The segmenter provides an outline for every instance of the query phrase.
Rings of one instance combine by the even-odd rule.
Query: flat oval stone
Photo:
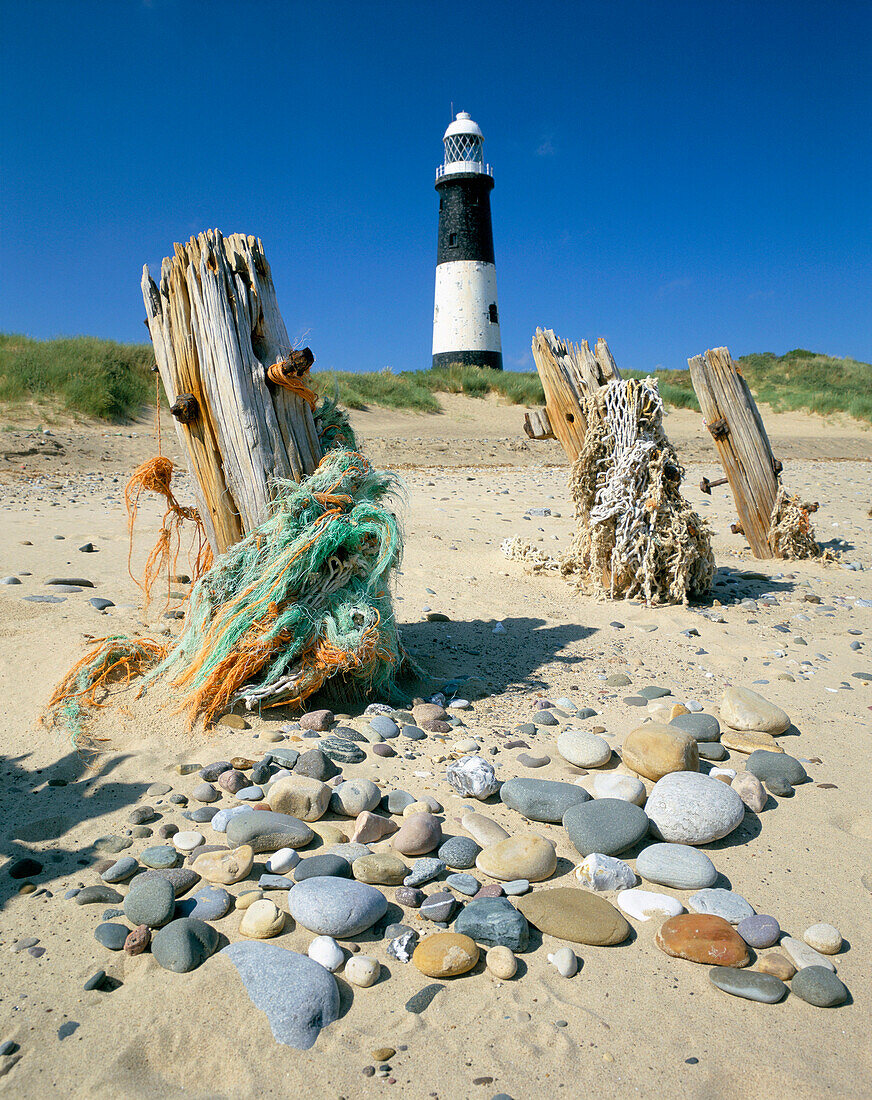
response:
[[[742,998],[769,1004],[775,1003],[782,999],[787,992],[787,986],[775,976],[756,971],[717,966],[710,970],[709,977],[712,984],[726,993]]]
[[[624,766],[655,782],[668,773],[698,771],[699,761],[697,743],[692,735],[670,725],[657,722],[650,722],[635,728],[624,740],[621,753]]]
[[[388,905],[386,897],[373,886],[348,879],[329,877],[313,877],[295,885],[288,895],[288,911],[297,922],[310,931],[340,939],[357,935],[369,928],[384,916]]]
[[[412,957],[413,963],[419,971],[428,976],[436,978],[446,978],[459,976],[468,972],[477,964],[479,957],[479,948],[469,936],[453,933],[437,933],[425,937],[417,946]]]
[[[392,739],[397,737],[400,731],[399,726],[391,718],[386,715],[373,715],[370,719],[370,728],[382,737],[386,739]]]
[[[735,687],[725,687],[720,706],[720,716],[722,721],[732,729],[747,731],[761,731],[776,735],[784,733],[790,724],[790,720],[786,712],[749,688]]]
[[[522,878],[532,881],[543,881],[551,876],[556,868],[557,860],[555,849],[549,842],[535,835],[526,835],[517,837],[509,837],[483,849],[476,860],[476,867],[489,877],[508,882],[515,879]]]
[[[482,848],[471,838],[459,836],[449,838],[442,843],[437,852],[438,858],[451,868],[459,870],[464,870],[474,867],[476,859]]]
[[[647,881],[681,890],[699,890],[710,886],[717,880],[718,872],[708,855],[684,844],[661,843],[648,846],[639,853],[636,862],[636,872]]]
[[[599,773],[593,776],[592,785],[593,798],[608,798],[621,799],[643,807],[647,797],[646,789],[642,780],[636,777],[615,773]]]
[[[162,968],[179,973],[185,973],[194,970],[213,954],[218,945],[219,935],[215,929],[201,920],[190,917],[174,920],[156,932],[152,938],[151,949],[152,955]]]
[[[127,894],[123,905],[125,916],[134,926],[145,925],[151,928],[157,928],[167,923],[172,919],[175,908],[175,894],[172,883],[162,878],[148,879],[143,875],[139,875],[133,882]]]
[[[590,768],[599,767],[608,762],[611,757],[611,747],[602,737],[584,730],[572,728],[567,728],[557,737],[557,749],[561,756],[570,763],[579,768]]]
[[[841,935],[837,928],[828,923],[819,923],[807,928],[802,937],[809,946],[823,954],[828,955],[837,954],[841,948],[843,940]]]
[[[601,798],[573,806],[564,815],[563,824],[572,843],[583,857],[595,852],[607,855],[616,855],[633,846],[648,833],[649,821],[646,812],[634,804],[621,799]]]
[[[771,916],[754,914],[744,918],[737,924],[737,931],[750,946],[756,949],[762,949],[772,946],[777,943],[781,933],[781,929],[777,920]]]
[[[454,928],[457,933],[467,935],[477,943],[490,947],[503,946],[515,951],[525,951],[528,945],[529,933],[528,922],[522,913],[506,898],[484,898],[470,901],[461,911],[455,922]]]
[[[447,876],[444,884],[451,889],[464,895],[470,897],[474,896],[481,887],[481,883],[472,875],[460,872],[462,873],[453,873]]]
[[[225,947],[222,953],[227,956],[236,968],[253,1005],[266,1014],[275,1041],[298,1050],[308,1050],[314,1045],[322,1029],[339,1018],[340,998],[335,978],[326,968],[306,956],[275,945],[258,942],[240,942]]]
[[[214,814],[210,820],[211,827],[214,832],[222,833],[226,831],[228,822],[234,817],[240,816],[242,814],[252,812],[249,807],[241,806],[234,806],[219,810]]]
[[[234,899],[228,891],[219,886],[205,886],[192,896],[177,902],[175,913],[176,917],[191,917],[205,921],[219,920],[227,914],[233,906]]]
[[[196,800],[203,803],[212,803],[220,799],[221,795],[219,791],[208,782],[202,782],[194,787],[192,793],[192,797]]]
[[[248,938],[259,940],[270,939],[280,934],[284,929],[286,921],[284,912],[270,899],[261,897],[255,900],[243,910],[243,914],[239,924],[239,934]]]
[[[391,853],[373,853],[355,860],[351,866],[353,877],[358,881],[375,885],[397,886],[402,884],[407,873],[408,868],[402,859]]]
[[[684,911],[683,905],[676,899],[668,895],[641,889],[628,889],[618,894],[616,900],[621,911],[634,919],[645,922],[653,917],[666,918],[678,915]]]
[[[438,877],[446,868],[445,862],[441,859],[434,857],[424,857],[417,859],[403,880],[403,885],[412,887],[420,886]]]
[[[314,855],[300,861],[294,869],[294,878],[297,883],[316,877],[335,878],[352,878],[352,862],[340,854],[332,852]]]
[[[797,973],[796,969],[787,958],[779,953],[773,953],[759,958],[756,969],[763,973],[771,974],[783,981],[788,981]]]
[[[423,891],[417,888],[402,886],[395,891],[394,900],[398,904],[408,908],[420,908],[426,897]]]
[[[712,914],[723,918],[733,925],[737,925],[746,918],[754,915],[753,907],[740,895],[732,891],[724,889],[702,889],[688,899],[687,908],[693,912]]]
[[[598,946],[613,945],[623,942],[630,933],[630,925],[615,907],[596,894],[586,890],[564,887],[556,888],[536,891],[519,899],[516,905],[528,921],[544,933],[569,941]]]
[[[179,867],[170,869],[155,869],[142,872],[133,880],[133,884],[156,880],[163,880],[169,882],[172,887],[177,898],[184,894],[200,881],[200,875],[191,868]]]
[[[403,826],[391,837],[391,844],[398,851],[405,855],[422,855],[438,848],[442,841],[441,823],[438,818],[428,813],[415,813],[404,819]]]
[[[799,972],[807,967],[820,966],[834,971],[835,967],[829,958],[814,949],[802,941],[790,936],[784,936],[780,943],[780,949],[785,953]]]
[[[126,856],[115,862],[101,874],[102,881],[112,884],[126,881],[139,869],[139,865],[136,859],[131,856]]]
[[[693,845],[705,844],[726,836],[741,824],[745,811],[745,806],[739,795],[723,782],[695,772],[675,772],[665,776],[656,783],[647,800],[645,810],[651,821],[653,834],[661,840]]]
[[[366,752],[352,741],[333,735],[322,740],[319,746],[324,755],[334,762],[345,764],[354,764],[363,762],[366,758]]]
[[[791,982],[791,991],[808,1003],[818,1007],[833,1007],[843,1003],[847,998],[848,992],[842,981],[830,970],[820,965],[812,965],[799,970]]]
[[[130,930],[127,926],[110,922],[105,922],[98,925],[94,933],[95,939],[103,946],[113,951],[122,951]]]
[[[503,803],[533,821],[556,823],[562,822],[564,814],[572,806],[589,801],[590,796],[584,788],[571,783],[529,778],[515,778],[503,783],[500,789],[500,798]]]
[[[747,771],[754,775],[769,787],[773,783],[791,787],[806,782],[809,777],[801,763],[789,754],[772,752],[758,748],[748,756],[745,766]]]
[[[731,967],[745,967],[749,961],[747,945],[728,922],[717,916],[690,914],[684,914],[668,918],[655,933],[655,944],[668,955],[703,964]]]
[[[381,799],[381,792],[378,786],[371,780],[359,777],[355,777],[341,783],[332,790],[329,807],[331,812],[345,816],[355,818],[364,811],[372,811],[376,809]]]
[[[200,854],[194,861],[192,869],[208,882],[226,885],[237,883],[248,877],[252,869],[254,858],[254,851],[250,845],[243,845],[233,850],[224,850]]]
[[[686,732],[691,734],[697,742],[717,742],[720,737],[720,724],[714,716],[701,712],[676,715],[669,723]]]
[[[436,922],[445,922],[449,920],[456,906],[454,895],[447,891],[439,891],[428,896],[421,905],[419,911],[421,916]]]
[[[157,869],[165,869],[174,867],[178,863],[179,855],[175,848],[168,845],[162,845],[146,848],[139,857],[142,864],[148,868]]]
[[[229,845],[234,848],[244,845],[250,845],[255,853],[272,852],[284,847],[301,848],[308,844],[314,837],[314,833],[304,822],[284,814],[268,811],[246,809],[243,813],[230,817],[226,825],[226,834]]]

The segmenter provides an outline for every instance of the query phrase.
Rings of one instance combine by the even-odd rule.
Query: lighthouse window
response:
[[[451,233],[449,236],[449,246],[457,246],[457,233]]]
[[[498,314],[496,302],[489,305],[489,321],[492,323],[498,323]]]

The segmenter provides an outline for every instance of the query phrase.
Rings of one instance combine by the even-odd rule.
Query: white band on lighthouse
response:
[[[437,265],[433,334],[433,355],[466,351],[502,352],[498,316],[495,265],[477,260],[459,260]]]

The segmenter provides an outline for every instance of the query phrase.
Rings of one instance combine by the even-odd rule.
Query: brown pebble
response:
[[[376,1071],[374,1066],[368,1065],[363,1068],[362,1072],[364,1076],[369,1077],[373,1077]]]
[[[238,730],[247,730],[249,726],[245,719],[238,715],[231,713],[226,713],[217,719],[216,724],[221,725]]]
[[[783,981],[788,981],[796,974],[796,969],[789,959],[779,953],[773,953],[759,958],[755,969],[760,972],[773,975]]]
[[[174,823],[169,822],[161,825],[158,829],[158,836],[164,839],[168,839],[175,835],[179,830],[179,826]]]
[[[395,1048],[385,1047],[383,1048],[379,1048],[371,1052],[372,1058],[377,1062],[388,1062],[396,1053]]]
[[[255,761],[244,757],[233,757],[230,762],[233,769],[241,770],[242,771],[249,770],[254,767]]]
[[[103,859],[98,861],[93,865],[93,869],[96,873],[101,875],[116,863],[118,859]]]
[[[503,889],[501,885],[496,883],[483,885],[481,888],[474,896],[474,900],[477,899],[491,897],[499,897],[503,896]]]
[[[151,930],[145,925],[140,925],[130,932],[125,941],[123,950],[127,954],[133,956],[143,953],[149,945],[151,940]]]
[[[36,886],[32,883],[27,882],[22,885],[19,889],[18,893],[21,895],[25,895],[33,893],[36,889]]]

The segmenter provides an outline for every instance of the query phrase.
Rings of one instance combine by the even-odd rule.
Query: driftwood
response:
[[[728,349],[724,347],[709,350],[688,360],[691,378],[707,426],[716,446],[734,497],[741,528],[755,557],[763,559],[775,556],[769,538],[771,518],[779,488],[775,459],[758,409],[747,383],[733,362]]]
[[[213,552],[218,555],[267,518],[273,476],[298,481],[316,468],[322,456],[311,408],[300,392],[306,388],[299,380],[312,360],[296,352],[296,360],[276,302],[270,270],[259,239],[237,233],[225,238],[214,229],[175,247],[174,255],[163,260],[159,288],[144,266],[142,289],[157,365],[195,485],[198,507]],[[281,385],[267,379],[267,368],[281,361],[289,379]]]
[[[532,346],[534,358],[545,394],[546,408],[526,413],[524,428],[531,439],[558,438],[571,464],[581,451],[587,426],[584,409],[584,399],[606,383],[621,376],[605,340],[600,337],[593,352],[585,339],[580,345],[568,344],[556,337],[552,330],[537,329]]]

